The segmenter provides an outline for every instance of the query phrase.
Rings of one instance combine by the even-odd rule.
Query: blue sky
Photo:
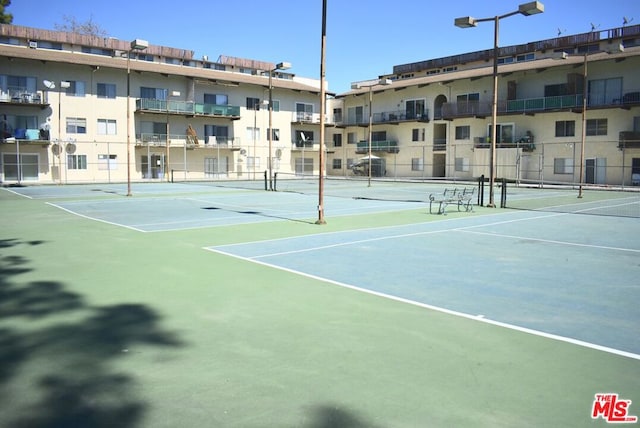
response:
[[[13,24],[49,29],[65,22],[64,16],[70,16],[81,22],[91,19],[113,37],[125,40],[144,39],[153,44],[193,50],[197,59],[207,54],[212,61],[223,55],[273,62],[292,62],[291,72],[304,77],[320,78],[320,67],[322,0],[191,0],[186,2],[159,0],[154,1],[136,0],[63,0],[56,2],[49,0],[13,0],[5,11],[14,15]],[[481,23],[476,28],[460,29],[453,25],[454,18],[468,15],[479,18],[501,15],[514,10],[527,0],[500,1],[458,0],[443,1],[425,0],[405,0],[398,2],[367,0],[327,0],[326,75],[330,91],[340,93],[348,90],[351,82],[370,79],[393,71],[392,66],[489,48],[493,46],[493,26],[491,22]],[[557,37],[558,31],[568,35],[590,31],[593,23],[600,31],[621,26],[625,16],[632,24],[640,24],[640,0],[543,0],[545,13],[527,17],[516,15],[500,21],[500,46],[511,45]]]

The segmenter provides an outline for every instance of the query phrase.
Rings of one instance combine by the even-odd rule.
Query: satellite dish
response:
[[[73,143],[68,143],[66,147],[66,153],[69,154],[74,154],[76,150],[76,145]]]
[[[46,88],[50,89],[54,89],[56,87],[55,83],[49,80],[43,80],[43,83]]]
[[[247,153],[245,149],[241,149],[240,154],[242,155],[246,155],[246,153]]]
[[[277,149],[275,153],[277,158],[280,158],[282,154],[282,150],[281,149]]]
[[[58,144],[54,144],[51,149],[53,154],[56,155],[56,156],[60,154],[60,146]]]

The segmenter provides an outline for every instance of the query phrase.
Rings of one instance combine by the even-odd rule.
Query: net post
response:
[[[278,172],[274,172],[273,183],[273,191],[277,191],[277,180]]]
[[[268,189],[267,172],[265,169],[264,174],[264,187],[265,189],[263,190],[267,191]]]
[[[171,183],[174,183],[174,171],[175,170],[171,169]]]
[[[485,177],[483,173],[478,180],[478,206],[483,206],[484,204],[484,185]]]
[[[500,207],[502,208],[506,208],[506,204],[507,192],[506,187],[507,189],[507,182],[506,178],[504,178],[502,179],[501,198],[501,202]]]

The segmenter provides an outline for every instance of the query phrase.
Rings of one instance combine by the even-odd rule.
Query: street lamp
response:
[[[372,87],[380,85],[391,85],[392,81],[389,79],[381,79],[377,81],[370,84],[366,84],[356,83],[352,84],[351,89],[360,89],[368,86],[369,109],[368,126],[368,187],[372,186],[371,185],[371,181],[372,157]]]
[[[272,98],[273,86],[272,82],[273,72],[280,70],[285,70],[291,68],[291,63],[285,62],[281,62],[276,65],[275,68],[269,70],[269,104],[268,108],[269,114],[268,146],[268,154],[269,186],[269,190],[273,190],[272,154],[272,137],[273,133],[272,124],[273,102]]]
[[[130,97],[130,59],[132,51],[140,51],[146,49],[148,46],[148,42],[140,39],[136,39],[130,42],[130,48],[127,52],[127,196],[132,196],[131,185],[131,143],[130,132],[131,128]]]
[[[518,10],[493,17],[477,19],[469,16],[454,19],[454,25],[460,28],[468,28],[477,26],[477,23],[493,21],[494,23],[493,72],[492,121],[491,127],[490,156],[489,202],[488,207],[495,207],[494,198],[494,189],[496,162],[497,118],[498,75],[498,62],[499,50],[498,46],[499,32],[499,20],[505,18],[518,14],[528,16],[544,12],[544,6],[541,2],[535,1],[522,4],[520,4]]]
[[[62,89],[68,89],[72,84],[68,81],[60,81],[58,91],[58,128],[57,133],[58,137],[57,141],[59,145],[56,148],[59,161],[59,170],[58,172],[60,183],[62,183],[62,140],[61,125],[62,121],[61,108],[61,99]],[[52,81],[48,80],[44,80],[43,83],[47,89],[56,89],[56,84]],[[55,168],[55,157],[53,163]]]

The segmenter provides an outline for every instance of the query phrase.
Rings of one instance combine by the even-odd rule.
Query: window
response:
[[[83,97],[85,96],[85,82],[81,81],[68,81],[69,85],[69,86],[66,90],[66,95],[68,96]]]
[[[205,144],[224,144],[228,143],[228,126],[204,125]],[[259,128],[257,128],[257,132],[256,136],[259,140]]]
[[[86,155],[78,155],[69,154],[67,157],[67,168],[70,170],[87,170],[87,160]]]
[[[115,99],[116,97],[116,86],[115,84],[103,83],[98,83],[97,86],[97,96],[98,98],[102,98]]]
[[[66,132],[72,134],[87,134],[86,123],[86,118],[76,118],[68,117],[66,120]]]
[[[247,159],[247,167],[250,169],[256,169],[260,168],[260,158],[255,156],[248,156]]]
[[[297,130],[295,132],[295,139],[296,147],[312,147],[314,140],[314,131]]]
[[[468,125],[464,126],[456,126],[455,131],[455,139],[458,140],[469,140],[470,138],[470,127],[471,126]]]
[[[496,142],[498,144],[513,144],[514,126],[513,124],[496,124],[498,138]],[[487,125],[488,129],[487,135],[491,138],[491,124]]]
[[[350,144],[356,144],[357,140],[357,136],[355,132],[349,132],[347,135],[348,139],[347,143]]]
[[[333,134],[333,143],[334,147],[342,147],[342,134]]]
[[[622,78],[612,78],[610,79],[604,79],[590,80],[588,86],[589,90],[588,95],[588,101],[589,105],[608,105],[616,103],[619,103],[622,97]]]
[[[303,121],[308,122],[312,121],[313,117],[313,104],[301,103],[296,103],[296,121],[300,122]]]
[[[117,155],[113,154],[98,154],[98,170],[117,170]]]
[[[412,129],[412,141],[415,142],[421,141],[425,141],[425,129],[423,128],[414,128],[416,129]]]
[[[108,119],[98,119],[97,124],[97,135],[116,135],[117,133],[116,120]]]
[[[343,119],[342,118],[342,109],[340,108],[334,108],[333,111],[333,119],[335,123],[341,123]]]
[[[228,105],[228,96],[225,94],[211,94],[205,93],[204,96],[204,104],[224,105]]]
[[[272,133],[271,135],[272,141],[280,141],[279,134],[280,136],[280,132],[279,129],[274,128]],[[269,134],[269,129],[267,129],[267,137]]]
[[[163,88],[141,87],[140,90],[140,98],[145,99],[150,99],[165,100],[167,95],[167,91]]]
[[[375,131],[371,133],[371,140],[374,141],[385,141],[387,140],[387,136],[386,131]]]
[[[313,172],[313,158],[296,158],[295,161],[295,173],[298,174],[312,174]]]
[[[405,112],[407,120],[420,119],[425,118],[426,116],[425,99],[419,99],[417,100],[409,100],[405,102]]]
[[[247,110],[260,110],[260,100],[259,98],[247,97],[246,100],[246,106]]]
[[[280,100],[278,100],[272,99],[272,106],[273,112],[279,112],[280,110]]]
[[[588,119],[586,122],[586,136],[598,136],[607,135],[608,121],[607,119]]]
[[[414,171],[423,171],[424,169],[424,163],[422,158],[412,158],[411,161],[411,170]]]
[[[37,81],[35,77],[20,76],[4,75],[0,75],[0,91],[7,92],[11,95],[22,92],[35,93],[37,85]]]
[[[460,172],[468,172],[469,170],[469,160],[468,158],[456,157],[455,160],[455,171]]]
[[[259,141],[260,139],[260,128],[247,127],[246,130],[246,139],[249,141]]]
[[[554,158],[554,174],[573,174],[573,158]]]
[[[362,106],[358,106],[356,107],[349,107],[347,111],[347,122],[350,124],[363,123],[364,121],[364,107]]]
[[[332,169],[342,169],[342,159],[338,158],[334,158],[332,162]]]
[[[556,121],[556,126],[555,137],[570,137],[575,136],[575,121]]]
[[[469,94],[463,94],[456,97],[458,113],[463,114],[472,114],[478,112],[479,98],[479,93],[471,93]]]

